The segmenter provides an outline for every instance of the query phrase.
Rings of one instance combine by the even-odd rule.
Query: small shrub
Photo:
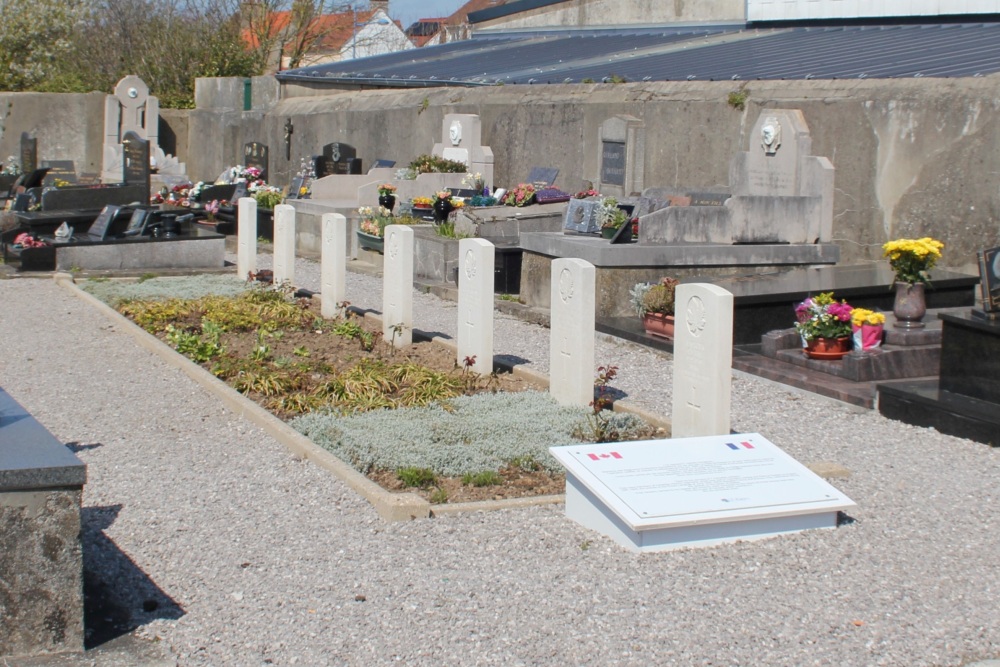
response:
[[[397,470],[397,477],[407,488],[426,488],[436,483],[436,476],[433,471],[426,468],[408,467]]]
[[[469,485],[476,487],[480,487],[500,485],[503,481],[499,474],[493,471],[484,471],[476,473],[466,473],[462,478],[462,484]]]
[[[727,102],[730,106],[739,111],[745,110],[746,103],[749,97],[749,90],[743,88],[730,92],[727,98]]]
[[[433,491],[432,491],[429,497],[429,502],[432,504],[443,504],[447,503],[448,499],[448,495],[446,490],[442,488],[437,488]]]
[[[442,157],[424,154],[417,157],[409,164],[409,168],[418,174],[423,173],[460,173],[465,174],[468,170],[468,166],[463,162],[446,159]]]

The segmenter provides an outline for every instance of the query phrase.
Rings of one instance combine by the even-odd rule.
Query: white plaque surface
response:
[[[585,488],[593,498],[603,503],[626,525],[637,531],[667,527],[696,525],[834,512],[856,506],[849,498],[758,433],[663,440],[563,446],[549,449],[567,469],[568,477]]]

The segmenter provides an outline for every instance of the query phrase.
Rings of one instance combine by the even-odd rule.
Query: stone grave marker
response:
[[[384,234],[383,305],[383,340],[388,341],[396,348],[408,347],[412,342],[412,311],[414,231],[411,227],[404,225],[387,225]]]
[[[146,202],[149,198],[150,178],[150,142],[144,139],[135,132],[130,131],[125,133],[122,143],[123,147],[123,173],[122,180],[127,185],[143,185],[146,193]]]
[[[314,169],[317,179],[329,175],[362,174],[362,162],[357,156],[356,148],[345,143],[334,142],[324,146],[322,155],[315,158]]]
[[[733,297],[731,293],[715,284],[680,284],[676,289],[672,422],[672,438],[682,438],[696,436],[725,435],[730,433]]]
[[[253,141],[245,144],[244,147],[243,164],[247,167],[255,167],[261,171],[261,179],[266,182],[268,177],[269,147],[261,142]]]
[[[530,170],[527,182],[539,188],[551,187],[554,183],[559,173],[559,168],[534,167]]]
[[[494,326],[493,291],[495,255],[495,245],[479,237],[459,240],[459,256],[457,354],[457,362],[460,367],[465,367],[465,359],[474,357],[473,371],[487,377],[493,370]]]
[[[242,279],[249,279],[249,274],[256,273],[257,237],[257,201],[251,197],[242,197],[238,199],[237,230],[237,276]]]
[[[598,158],[599,171],[598,190],[606,195],[623,197],[642,192],[643,188],[645,141],[644,123],[638,118],[627,115],[617,115],[601,123],[598,144],[600,152]]]
[[[568,202],[564,217],[564,229],[580,233],[590,234],[599,232],[601,225],[598,215],[600,207],[600,201],[596,199],[591,200],[577,199],[572,199]]]
[[[652,552],[762,538],[814,528],[836,528],[838,513],[856,506],[849,498],[758,433],[645,441],[574,445],[549,448],[553,455],[566,467],[566,516],[582,525],[607,536],[633,552]]]
[[[344,215],[337,213],[324,213],[321,218],[322,231],[321,262],[321,313],[324,318],[332,318],[339,312],[339,304],[346,300],[347,221]]]
[[[130,75],[123,78],[117,83],[113,94],[105,98],[103,162],[101,176],[102,182],[117,182],[121,177],[124,147],[122,142],[126,133],[134,132],[150,143],[151,164],[155,164],[158,176],[169,176],[187,179],[185,165],[172,156],[165,153],[159,146],[159,107],[157,97],[149,95],[149,87],[138,76]]]
[[[596,268],[591,264],[578,258],[561,258],[552,260],[551,267],[550,386],[549,391],[560,404],[587,406],[594,400]]]
[[[22,173],[30,173],[38,168],[37,138],[31,136],[26,132],[22,132],[20,139],[20,165]]]
[[[482,174],[484,185],[493,191],[494,157],[491,148],[482,144],[482,129],[480,117],[474,114],[446,114],[442,121],[442,142],[434,145],[431,154],[447,159],[465,163],[470,173]]]
[[[44,180],[45,184],[53,184],[57,178],[70,184],[76,184],[78,180],[73,160],[44,160],[40,162],[42,167],[49,168]]]
[[[295,260],[295,207],[285,204],[277,204],[274,210],[274,228],[273,277],[274,285],[294,284]]]

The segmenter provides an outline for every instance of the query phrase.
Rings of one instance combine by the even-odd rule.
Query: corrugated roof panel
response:
[[[336,80],[390,79],[465,85],[494,83],[560,83],[564,81],[599,80],[614,75],[630,80],[735,80],[817,78],[867,78],[971,76],[1000,72],[1000,23],[776,28],[759,30],[733,29],[730,25],[712,28],[608,32],[517,34],[505,39],[492,34],[489,39],[479,39],[279,73],[280,80],[319,77]]]

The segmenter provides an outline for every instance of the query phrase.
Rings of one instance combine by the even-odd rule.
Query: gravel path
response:
[[[388,524],[340,482],[289,452],[133,342],[105,317],[49,280],[0,280],[0,384],[89,465],[85,493],[85,551],[149,636],[158,638],[186,665],[953,665],[1000,656],[998,497],[1000,452],[746,377],[734,379],[734,428],[762,433],[801,461],[836,461],[854,474],[834,483],[859,504],[850,525],[757,542],[638,556],[565,519],[560,505]],[[670,358],[601,342],[597,359],[622,366],[620,388],[635,402],[662,412],[669,403]],[[544,370],[546,330],[498,316],[498,351],[523,357]],[[449,332],[455,306],[421,294],[414,309],[420,329]],[[378,284],[373,278],[352,274],[347,296],[355,305],[379,307]],[[308,288],[318,285],[316,265],[300,261],[297,283]],[[141,611],[154,584],[165,597],[154,612]]]

